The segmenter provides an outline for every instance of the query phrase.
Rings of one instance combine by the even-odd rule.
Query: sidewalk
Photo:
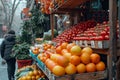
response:
[[[1,64],[2,60],[0,56],[0,80],[8,80],[7,69],[7,65],[5,64],[3,65]]]

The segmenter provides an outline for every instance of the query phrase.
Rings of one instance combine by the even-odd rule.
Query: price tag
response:
[[[77,40],[76,39],[76,44],[79,45],[79,41]]]
[[[98,41],[98,48],[102,48],[102,41]]]
[[[49,78],[51,78],[51,74],[50,70],[48,70],[48,74]]]
[[[84,41],[84,45],[87,46],[88,46],[87,41]]]
[[[51,75],[51,79],[54,80],[55,80],[55,76],[53,75]]]
[[[79,41],[80,46],[84,45],[82,43],[82,41]]]
[[[93,41],[91,41],[91,47],[94,48],[95,48],[95,42]]]

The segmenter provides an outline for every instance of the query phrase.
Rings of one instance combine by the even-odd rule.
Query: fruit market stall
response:
[[[42,0],[44,4],[44,5],[41,10],[42,10],[46,9],[44,13],[49,14],[50,14],[51,20],[52,40],[53,38],[52,42],[55,42],[56,45],[52,46],[54,45],[46,44],[42,45],[42,48],[40,48],[40,51],[43,50],[43,51],[33,57],[35,58],[37,62],[39,67],[40,67],[50,80],[62,80],[66,79],[71,80],[82,80],[80,79],[89,80],[107,79],[112,80],[116,75],[116,65],[115,65],[118,59],[117,58],[117,41],[119,38],[119,33],[118,35],[119,29],[119,27],[117,21],[117,1],[115,0],[109,0],[109,21],[103,21],[103,23],[98,23],[94,20],[90,20],[84,21],[81,22],[76,24],[62,32],[62,34],[58,35],[55,39],[53,35],[55,33],[53,32],[54,26],[54,17],[53,17],[55,13],[61,13],[72,12],[72,13],[80,12],[82,12],[78,10],[80,9],[76,9],[77,6],[88,1],[93,1],[91,0],[80,0],[82,1],[74,0],[55,0],[55,2],[54,6],[52,6],[53,4],[52,0],[49,0],[45,2]],[[74,48],[72,51],[72,48],[70,50],[66,48],[65,47],[65,46],[71,44],[69,43],[74,43],[76,44],[71,46],[73,47],[75,46],[79,46],[81,51],[80,52],[75,50],[76,53],[78,52],[83,54],[72,54],[74,53]],[[90,49],[86,48],[89,52],[84,52],[84,47],[85,49],[87,45],[88,47],[89,45]],[[92,53],[88,55],[83,53],[89,53],[91,50],[92,52]],[[31,50],[31,54],[34,54],[34,52],[35,51]],[[77,58],[77,62],[70,62],[76,60]],[[49,5],[49,7],[47,3],[51,3]],[[97,63],[98,65],[100,68],[97,67]],[[80,59],[76,57],[78,57],[79,55]],[[93,58],[91,57],[97,57],[95,58],[91,59]],[[99,62],[94,62],[94,61],[98,61]],[[92,69],[90,68],[92,65]],[[79,50],[78,47],[77,50]],[[76,63],[79,62],[79,64]],[[114,10],[114,14],[113,12]],[[60,69],[60,73],[59,71]]]

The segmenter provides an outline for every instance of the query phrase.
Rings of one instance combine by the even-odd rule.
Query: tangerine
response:
[[[98,64],[96,63],[100,62],[100,55],[98,54],[94,53],[90,55],[91,61],[93,63]]]
[[[52,71],[55,75],[60,76],[64,75],[65,74],[65,70],[64,67],[58,65],[54,67]]]
[[[56,52],[59,54],[61,54],[62,49],[61,46],[59,46],[56,48]]]
[[[96,70],[96,65],[94,63],[90,63],[86,65],[86,71],[89,72],[95,72]]]
[[[65,72],[70,75],[73,74],[75,74],[77,71],[76,66],[70,63],[65,67]]]
[[[90,55],[86,53],[84,53],[81,55],[81,59],[82,63],[86,64],[90,63]]]
[[[85,64],[81,63],[78,65],[77,65],[76,69],[77,67],[77,71],[78,73],[82,73],[86,72],[86,68]]]
[[[63,49],[66,49],[68,44],[67,42],[63,42],[61,45],[62,50]]]
[[[76,55],[73,55],[72,57],[71,55],[70,62],[71,63],[76,66],[77,65],[80,63],[80,57]]]
[[[68,52],[67,49],[62,49],[61,53],[62,55]]]
[[[97,71],[101,71],[105,70],[105,63],[101,61],[100,62],[96,64],[96,67]]]
[[[92,48],[88,47],[84,47],[81,52],[82,53],[88,53],[90,56],[93,52]]]
[[[72,43],[70,43],[67,45],[67,49],[70,53],[70,49],[76,44]]]

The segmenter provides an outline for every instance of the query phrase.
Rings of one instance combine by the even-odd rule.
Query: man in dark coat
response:
[[[15,67],[16,59],[12,57],[11,58],[12,50],[12,49],[15,44],[15,39],[16,35],[15,37],[15,31],[12,30],[8,31],[8,32],[4,37],[4,39],[1,45],[1,51],[0,49],[1,53],[1,57],[5,60],[6,60],[7,66],[8,76],[9,80],[14,80]]]

